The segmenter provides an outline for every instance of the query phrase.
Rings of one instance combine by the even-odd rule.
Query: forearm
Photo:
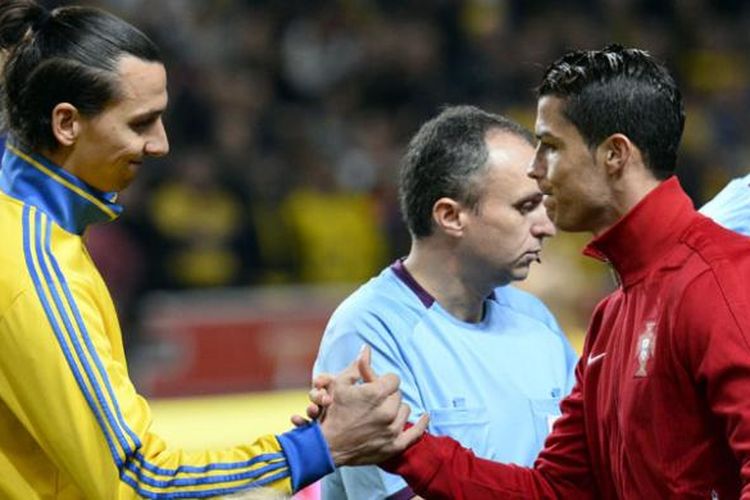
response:
[[[437,437],[426,434],[402,454],[380,465],[386,470],[402,476],[417,494],[429,498],[481,499],[486,498],[569,498],[583,499],[594,498],[595,487],[588,449],[583,417],[583,401],[580,385],[576,385],[571,394],[561,402],[562,415],[556,422],[533,469],[481,459],[449,437]],[[579,362],[577,377],[580,381],[582,368]]]
[[[426,498],[443,499],[480,499],[501,498],[516,499],[539,498],[558,498],[544,476],[537,470],[499,463],[479,458],[452,439],[425,434],[417,443],[400,455],[382,464],[381,467],[390,472],[401,475],[407,482],[415,493]]]

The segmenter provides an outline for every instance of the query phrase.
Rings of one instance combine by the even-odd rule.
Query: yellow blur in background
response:
[[[153,412],[153,431],[163,438],[173,447],[194,451],[227,447],[255,440],[259,436],[265,434],[278,434],[291,429],[290,416],[294,414],[302,414],[307,404],[307,390],[300,389],[235,395],[156,399],[150,401]]]

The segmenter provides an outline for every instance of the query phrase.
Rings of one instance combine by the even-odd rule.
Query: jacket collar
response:
[[[610,262],[619,275],[623,286],[626,287],[638,281],[674,247],[696,214],[692,202],[682,189],[677,178],[673,176],[659,185],[648,194],[622,218],[586,246],[583,253],[597,259]]]
[[[79,179],[40,155],[23,152],[18,146],[8,142],[2,160],[2,167],[0,171],[0,189],[8,195],[25,203],[34,206],[51,217],[60,226],[71,233],[82,234],[87,226],[93,223],[110,221],[118,217],[122,211],[122,207],[115,203],[117,194],[101,192],[89,186]]]

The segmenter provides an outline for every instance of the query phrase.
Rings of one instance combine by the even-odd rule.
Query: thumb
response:
[[[363,381],[367,383],[375,381],[377,377],[371,366],[371,349],[368,345],[364,345],[362,350],[357,360],[358,367],[360,375]]]
[[[363,346],[358,356],[340,373],[333,379],[334,385],[350,386],[356,384],[358,380],[362,377],[361,372],[360,364],[362,361],[363,354],[366,346]]]

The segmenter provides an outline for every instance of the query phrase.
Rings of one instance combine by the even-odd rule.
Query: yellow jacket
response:
[[[116,312],[106,287],[86,250],[81,236],[87,224],[116,218],[121,210],[110,193],[99,193],[39,155],[27,155],[9,143],[0,170],[0,374],[0,499],[55,498],[59,499],[200,498],[224,495],[254,486],[269,486],[289,493],[330,472],[333,466],[328,448],[317,424],[276,436],[263,436],[257,441],[225,450],[196,453],[173,449],[150,431],[151,416],[147,401],[138,395],[129,378]]]

